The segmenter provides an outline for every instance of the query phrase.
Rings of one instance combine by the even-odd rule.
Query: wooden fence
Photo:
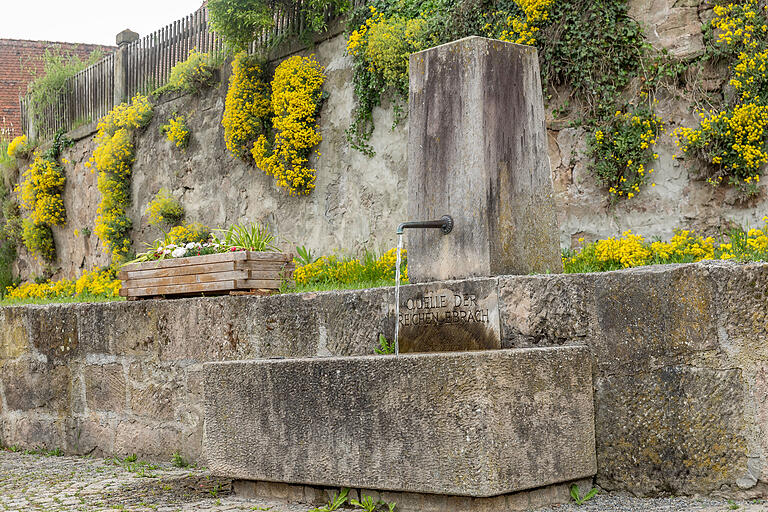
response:
[[[172,67],[178,62],[186,59],[192,48],[204,53],[219,54],[224,51],[223,41],[209,29],[209,14],[206,6],[197,11],[134,42],[117,49],[115,54],[111,54],[67,80],[58,100],[41,112],[34,112],[29,96],[20,99],[23,132],[32,137],[43,138],[49,137],[59,130],[69,130],[78,125],[97,120],[114,107],[117,102],[127,99],[139,93],[146,94],[167,83]],[[301,14],[302,0],[298,0],[290,5],[277,7],[274,13],[275,25],[265,31],[251,44],[250,51],[254,53],[263,48],[301,33],[306,29],[306,22]],[[339,16],[330,10],[325,13],[326,22],[330,23]],[[365,0],[352,0],[355,7],[363,4]]]
[[[113,106],[112,98],[114,87],[114,54],[109,54],[100,61],[78,73],[67,81],[57,101],[50,104],[36,115],[32,112],[31,97],[27,96],[21,98],[21,115],[23,132],[30,135],[43,137],[51,135],[60,129],[69,130],[75,125],[89,122],[106,114]],[[35,129],[30,128],[33,122],[33,114]]]
[[[124,55],[125,77],[126,77],[124,97],[131,97],[139,93],[146,94],[167,83],[171,69],[177,62],[185,60],[193,48],[203,53],[219,54],[224,50],[222,41],[209,29],[207,8],[202,8],[196,12],[132,43],[125,48]]]

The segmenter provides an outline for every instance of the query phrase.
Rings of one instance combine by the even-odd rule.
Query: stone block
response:
[[[592,478],[576,481],[560,483],[530,490],[490,497],[457,496],[406,492],[381,491],[369,489],[348,489],[348,500],[359,500],[369,497],[376,501],[396,505],[397,512],[524,512],[536,508],[567,503],[571,501],[569,490],[572,484],[577,484],[583,493],[592,487]],[[233,480],[232,485],[233,492],[240,498],[282,501],[322,507],[341,492],[342,488],[335,488],[246,480]]]
[[[318,326],[322,329],[317,333],[316,355],[331,355],[346,356],[371,354],[379,343],[378,334],[384,334],[387,339],[394,339],[394,291],[393,286],[369,290],[362,290],[358,293],[350,294],[340,291],[317,293],[312,299],[310,294],[302,294],[303,303],[309,300],[317,303]]]
[[[24,413],[5,418],[2,427],[2,442],[8,446],[16,445],[24,449],[49,449],[60,448],[64,445],[63,422],[62,418],[49,415],[39,416],[28,413]]]
[[[599,368],[611,372],[636,372],[639,363],[655,360],[669,364],[680,363],[700,352],[717,348],[716,305],[714,284],[705,267],[688,265],[663,265],[594,275],[596,312],[595,339],[590,343]]]
[[[184,404],[185,398],[182,385],[183,380],[183,370],[179,369],[159,368],[152,364],[146,364],[132,363],[129,368],[130,409],[133,414],[151,418],[162,421],[172,421],[175,417],[177,407],[181,406],[182,411],[193,404]]]
[[[126,408],[126,383],[122,364],[110,363],[102,365],[89,365],[84,368],[85,398],[88,409],[92,411],[108,411],[118,413],[124,412]]]
[[[78,305],[48,305],[46,306],[27,309],[29,332],[29,339],[37,350],[51,360],[67,361],[73,357],[77,350],[79,341],[78,332]]]
[[[500,332],[498,286],[496,279],[475,279],[458,281],[406,286],[402,287],[400,292],[399,327],[399,344],[401,352],[423,352],[501,349],[501,336]]]
[[[4,391],[5,402],[9,410],[26,411],[38,410],[39,412],[56,413],[65,412],[69,410],[71,391],[71,375],[69,367],[62,365],[55,365],[34,360],[22,359],[15,361],[9,361],[2,365],[0,378]]]
[[[98,457],[108,456],[114,453],[114,442],[118,421],[108,417],[100,417],[96,413],[89,416],[79,416],[69,418],[66,424],[65,435],[65,450],[70,453],[79,454],[88,454]]]
[[[27,316],[25,308],[0,308],[0,325],[2,325],[2,329],[0,329],[0,359],[13,359],[17,358],[25,353],[29,351],[29,342],[26,321]]]
[[[120,421],[115,428],[114,453],[118,455],[129,455],[135,453],[141,458],[168,461],[175,451],[188,451],[183,439],[176,425],[166,423],[159,425],[133,420]]]
[[[695,368],[683,365],[654,369],[642,368],[643,363],[637,361],[641,369],[631,374],[607,375],[597,378],[595,383],[597,452],[600,471],[597,482],[605,489],[624,489],[637,494],[686,494],[693,491],[708,494],[734,483],[745,474],[749,455],[744,428],[745,384],[738,369],[721,369]]]
[[[487,497],[590,476],[596,471],[590,357],[583,347],[552,348],[406,355],[402,356],[241,361],[205,364],[206,421],[204,435],[204,450],[210,469],[217,475],[238,479],[425,493]]]
[[[596,279],[594,275],[573,275],[556,274],[533,276],[499,276],[500,313],[501,329],[503,334],[502,347],[513,348],[570,344],[583,344],[594,331],[597,322],[594,301]]]
[[[129,29],[125,29],[116,35],[116,45],[122,45],[129,44],[139,39],[139,34]]]
[[[408,150],[408,220],[431,220],[449,214],[454,220],[454,230],[446,236],[438,229],[407,229],[410,281],[417,282],[509,274],[560,272],[562,266],[538,62],[536,48],[477,37],[471,37],[412,54],[410,59],[409,137]]]
[[[80,311],[79,328],[80,344],[86,353],[95,354],[108,354],[118,356],[154,356],[158,351],[159,340],[165,336],[160,326],[161,318],[158,312],[158,303],[154,301],[137,301],[129,304],[124,302],[91,304],[83,305]]]

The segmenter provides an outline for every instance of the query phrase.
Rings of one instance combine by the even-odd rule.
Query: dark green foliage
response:
[[[37,76],[28,86],[28,91],[31,97],[31,105],[32,115],[39,131],[45,133],[48,129],[45,113],[47,109],[59,102],[61,95],[66,92],[67,80],[79,72],[102,58],[102,52],[96,50],[85,60],[81,59],[76,55],[57,48],[46,50],[42,60],[42,69],[33,67],[31,71]]]
[[[645,57],[645,45],[641,26],[627,15],[626,0],[557,0],[552,4],[548,17],[536,35],[544,87],[565,86],[587,109],[585,121],[592,125],[610,115],[623,105],[622,92],[632,79],[639,76],[641,63]],[[525,16],[515,0],[375,0],[369,4],[387,17],[394,16],[410,19],[421,17],[426,21],[425,47],[433,46],[470,36],[498,37],[497,31],[507,16]],[[372,113],[374,108],[381,105],[383,94],[392,98],[396,115],[403,111],[402,104],[407,101],[407,88],[388,87],[379,73],[373,72],[365,59],[357,57],[354,66],[354,82],[357,105],[352,124],[346,134],[353,147],[368,155],[375,154],[368,142],[374,129]],[[662,54],[653,60],[648,78],[652,83],[678,76],[684,69],[681,64]],[[351,18],[350,31],[357,29],[371,13],[367,6],[357,10]]]
[[[8,190],[0,182],[0,201],[2,201],[2,214],[3,224],[0,230],[0,297],[4,296],[8,287],[17,283],[13,275],[12,266],[17,254],[17,245],[21,243],[22,235],[22,229],[21,218],[18,206],[9,196]]]
[[[384,335],[380,333],[379,338],[379,346],[373,350],[375,353],[381,355],[389,355],[394,354],[396,349],[394,340],[388,341]]]
[[[282,8],[286,10],[292,10],[295,3],[290,0],[209,0],[208,7],[211,19],[211,28],[221,36],[231,51],[236,52],[247,49],[251,42],[257,39],[265,29],[273,28],[274,23],[274,13]],[[339,13],[345,12],[349,7],[349,0],[308,0],[301,4],[301,15],[305,20],[306,31],[319,32],[325,28],[325,16],[326,10]]]
[[[581,99],[596,118],[612,115],[621,93],[632,77],[637,76],[643,52],[644,39],[641,27],[627,15],[626,0],[568,0],[554,2],[549,16],[550,22],[539,37],[539,52],[543,81],[553,86],[564,85],[569,86],[575,95]]]
[[[74,141],[65,135],[63,128],[55,133],[50,147],[44,154],[45,158],[56,162],[59,158],[63,149],[70,147],[74,144]]]
[[[382,95],[387,89],[382,76],[369,70],[364,61],[355,60],[353,80],[355,97],[357,102],[353,115],[353,120],[350,126],[346,131],[347,138],[353,148],[368,156],[373,156],[375,152],[373,147],[368,143],[374,130],[373,113],[374,108],[380,106]]]

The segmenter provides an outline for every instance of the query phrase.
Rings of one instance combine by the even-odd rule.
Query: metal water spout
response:
[[[454,223],[452,217],[448,215],[444,215],[439,220],[421,221],[413,221],[401,223],[398,227],[396,234],[401,235],[404,233],[404,229],[411,228],[438,228],[442,230],[445,235],[452,231]]]
[[[396,232],[398,239],[396,265],[395,302],[395,355],[399,356],[399,304],[400,274],[402,243],[402,236],[406,228],[437,228],[442,230],[443,234],[447,234],[452,231],[454,224],[452,217],[448,215],[444,215],[439,220],[423,221],[413,221],[401,223],[398,227]]]

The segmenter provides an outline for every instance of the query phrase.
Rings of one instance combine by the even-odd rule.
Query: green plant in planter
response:
[[[275,245],[276,237],[271,233],[267,227],[262,225],[258,221],[247,225],[241,224],[236,224],[231,226],[225,230],[215,230],[223,234],[222,244],[228,247],[247,249],[252,251],[271,252],[279,251]]]

